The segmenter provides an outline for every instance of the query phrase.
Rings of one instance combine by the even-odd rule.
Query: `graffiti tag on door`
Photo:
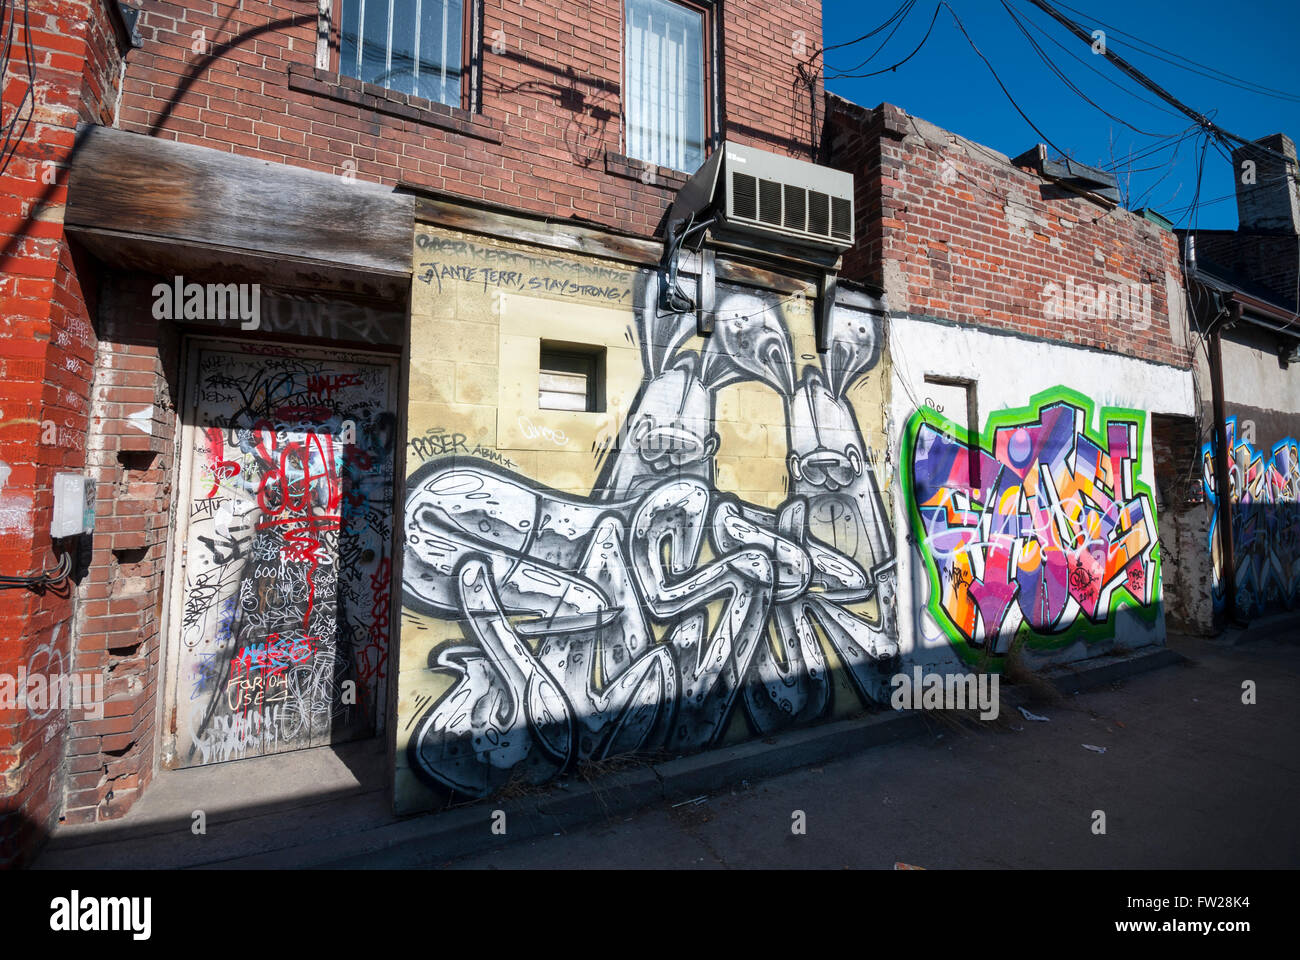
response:
[[[201,764],[349,739],[372,732],[388,654],[388,602],[391,559],[394,423],[390,368],[378,364],[338,363],[301,357],[253,356],[203,349],[196,360],[194,454],[189,495],[182,499],[188,514],[181,629],[179,764]]]

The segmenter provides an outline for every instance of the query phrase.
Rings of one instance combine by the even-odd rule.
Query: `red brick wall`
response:
[[[28,88],[28,67],[35,69],[32,104],[23,108],[22,138],[0,181],[0,461],[9,466],[0,513],[0,573],[22,576],[55,565],[49,534],[54,472],[83,468],[92,367],[97,342],[91,321],[96,280],[93,270],[62,234],[67,172],[77,121],[111,121],[120,61],[106,6],[99,0],[31,0],[28,11],[29,37],[20,23],[4,85],[7,117]],[[68,715],[64,710],[26,711],[0,711],[0,866],[23,860],[45,833],[61,808]],[[39,593],[23,588],[0,589],[0,672],[14,676],[20,667],[51,674],[73,672],[75,602],[71,586]],[[34,51],[30,65],[24,52],[28,38]]]
[[[1065,193],[1040,176],[1017,168],[996,154],[914,118],[888,103],[871,111],[830,96],[823,162],[853,172],[857,180],[858,245],[845,256],[844,276],[886,288],[892,310],[987,325],[1182,366],[1191,362],[1183,337],[1171,333],[1166,276],[1180,276],[1176,235],[1122,209],[1107,210],[1096,202]],[[1052,316],[1050,284],[1061,290],[1142,284],[1150,288],[1150,323],[1123,314]]]
[[[162,617],[172,486],[178,339],[172,324],[153,320],[148,299],[114,284],[107,288],[100,315],[100,345],[96,357],[87,460],[88,473],[97,481],[96,523],[89,572],[80,586],[76,669],[105,675],[105,710],[102,719],[77,719],[71,725],[65,819],[72,824],[122,815],[152,776]]]
[[[555,217],[583,219],[643,235],[653,234],[683,177],[661,168],[654,184],[641,183],[641,167],[621,162],[622,0],[593,0],[579,8],[562,0],[483,0],[482,110],[476,115],[409,98],[384,98],[354,82],[340,86],[315,75],[315,6],[294,0],[223,2],[143,0],[140,30],[146,44],[130,57],[121,112],[122,128],[260,158],[391,184],[399,181]],[[723,127],[726,137],[782,153],[809,154],[816,121],[811,104],[822,104],[820,83],[812,92],[796,83],[796,32],[804,32],[805,58],[821,43],[821,13],[819,0],[727,0],[721,4]],[[214,45],[211,56],[192,53],[197,29]],[[498,55],[491,49],[494,32],[501,31],[507,49]]]

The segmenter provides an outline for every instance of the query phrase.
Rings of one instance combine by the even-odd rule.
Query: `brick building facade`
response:
[[[115,3],[32,0],[38,57],[35,119],[1,181],[6,196],[0,501],[5,575],[39,571],[76,553],[67,582],[0,592],[0,673],[80,671],[103,678],[103,712],[0,712],[0,862],[23,862],[58,821],[81,826],[122,816],[154,777],[357,739],[385,755],[394,809],[419,813],[526,780],[542,782],[622,753],[685,753],[883,705],[891,667],[999,668],[1014,656],[1045,665],[1163,641],[1170,566],[1159,548],[1168,461],[1181,455],[1196,403],[1177,237],[1160,226],[885,104],[868,110],[826,93],[806,66],[821,44],[821,5],[813,0],[597,0],[578,13],[557,0],[447,0],[409,33],[358,19],[357,6],[145,0],[122,13]],[[727,143],[853,175],[856,243],[738,242],[713,223],[690,221],[695,239],[674,250],[670,209],[699,166]],[[94,486],[94,531],[53,544],[49,537],[55,472],[78,472]],[[1055,510],[1086,537],[1020,519]],[[999,535],[978,545],[974,515]]]

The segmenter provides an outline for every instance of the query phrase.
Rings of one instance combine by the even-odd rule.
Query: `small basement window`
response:
[[[605,348],[542,341],[540,347],[540,365],[538,409],[586,412],[603,412],[605,407],[604,384]]]

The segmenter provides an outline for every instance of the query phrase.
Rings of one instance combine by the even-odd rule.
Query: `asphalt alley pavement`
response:
[[[1300,866],[1300,826],[1293,801],[1300,789],[1300,641],[1293,626],[1266,633],[1238,646],[1171,636],[1169,645],[1190,660],[1095,690],[1028,707],[1047,721],[1028,720],[1012,707],[993,722],[956,723],[949,715],[932,714],[927,734],[675,806],[664,804],[549,837],[509,844],[443,864],[455,868],[498,869],[535,868],[893,868],[896,861],[927,868],[1247,868]],[[1255,705],[1243,704],[1243,681],[1255,682]],[[1098,810],[1105,814],[1105,834],[1094,833]],[[807,832],[793,832],[801,811]]]

